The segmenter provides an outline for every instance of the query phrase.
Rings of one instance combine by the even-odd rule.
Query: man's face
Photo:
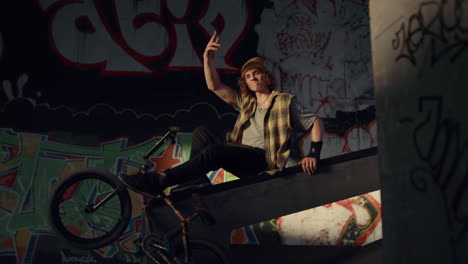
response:
[[[266,78],[265,73],[256,68],[254,68],[247,71],[244,76],[247,85],[250,90],[254,92],[269,92],[268,88],[266,84]]]

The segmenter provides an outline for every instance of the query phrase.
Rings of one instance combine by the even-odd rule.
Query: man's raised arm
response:
[[[215,31],[208,43],[206,47],[203,55],[204,73],[208,89],[212,91],[220,98],[227,103],[233,105],[237,104],[236,98],[236,94],[234,89],[221,82],[221,81],[215,67],[213,59],[214,53],[219,49],[220,45],[220,39],[217,35],[217,32]]]

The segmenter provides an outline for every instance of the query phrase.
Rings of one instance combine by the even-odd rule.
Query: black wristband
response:
[[[308,157],[315,158],[319,159],[320,157],[320,153],[322,148],[323,142],[321,141],[317,142],[311,141],[310,150],[308,155],[306,156]]]

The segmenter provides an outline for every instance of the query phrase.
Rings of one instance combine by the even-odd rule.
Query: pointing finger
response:
[[[212,41],[213,40],[217,37],[217,31],[215,30],[210,40]]]

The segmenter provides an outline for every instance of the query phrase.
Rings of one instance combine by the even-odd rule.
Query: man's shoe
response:
[[[182,191],[200,189],[212,185],[212,183],[208,181],[209,182],[205,182],[193,184],[180,184],[170,190],[171,193],[180,192]]]
[[[125,185],[130,189],[136,192],[148,197],[153,198],[157,195],[163,191],[163,189],[159,181],[159,175],[156,173],[139,173],[130,175],[123,174],[119,174],[118,179]]]

